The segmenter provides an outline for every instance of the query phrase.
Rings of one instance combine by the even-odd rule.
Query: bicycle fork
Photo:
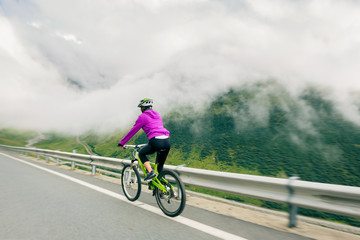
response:
[[[135,183],[131,181],[133,181],[133,177],[131,173],[132,173],[132,166],[128,169],[126,169],[125,173],[124,171],[125,176],[124,177],[125,183],[126,185],[130,185],[131,183]]]

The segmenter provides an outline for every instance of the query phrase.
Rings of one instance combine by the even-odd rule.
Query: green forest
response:
[[[296,175],[302,180],[353,186],[360,186],[360,126],[346,119],[338,110],[332,101],[328,99],[323,91],[310,87],[295,96],[275,81],[267,81],[228,91],[213,98],[200,109],[189,106],[179,106],[163,116],[164,124],[171,134],[172,147],[166,164],[173,165],[184,165],[189,167],[275,177],[286,178]],[[130,151],[117,149],[116,145],[130,128],[125,129],[116,129],[110,134],[102,134],[91,131],[77,137],[58,133],[44,133],[48,138],[38,143],[35,147],[61,150],[71,152],[74,148],[79,153],[87,153],[82,144],[89,146],[95,154],[110,157],[127,158]],[[1,129],[0,134],[0,144],[24,146],[29,138],[36,136],[35,132],[27,131],[25,135],[19,134],[19,130],[9,129]],[[143,132],[139,132],[128,144],[138,144],[147,142],[147,137]],[[353,225],[360,226],[360,221],[347,218],[333,217],[340,221],[345,221]],[[285,207],[267,202],[259,205],[283,209]],[[318,213],[303,210],[303,214],[323,217]]]
[[[354,186],[360,186],[360,127],[344,118],[335,108],[332,102],[326,99],[320,91],[310,88],[305,91],[295,99],[281,86],[272,82],[266,82],[237,90],[233,89],[215,98],[200,111],[188,106],[182,106],[177,108],[163,117],[165,127],[171,132],[172,149],[166,164],[175,165],[185,165],[190,167],[285,178],[296,175],[303,180]],[[126,158],[128,153],[117,149],[116,145],[129,129],[123,129],[110,134],[104,135],[93,133],[87,133],[80,137],[82,141],[89,145],[96,154],[105,156]],[[140,131],[129,143],[147,143],[147,136]],[[45,141],[36,145],[45,148],[49,142]]]
[[[296,175],[303,180],[354,186],[360,186],[360,127],[344,118],[336,109],[333,103],[325,98],[322,92],[313,88],[308,88],[295,98],[283,87],[275,82],[270,81],[236,89],[232,89],[225,93],[214,98],[200,110],[189,106],[180,106],[163,116],[164,124],[171,134],[172,148],[166,164],[175,165],[185,165],[190,167],[285,178]],[[131,127],[130,122],[128,129],[115,129],[110,135],[91,131],[78,136],[81,143],[88,145],[94,153],[103,156],[125,158],[129,155],[126,150],[119,150],[116,145]],[[42,133],[48,138],[34,145],[39,148],[54,149],[71,152],[74,148],[79,153],[86,153],[84,148],[74,136],[61,133]],[[28,139],[35,137],[37,133],[31,131],[5,128],[0,130],[0,144],[24,146]],[[129,143],[147,143],[147,138],[141,129]]]

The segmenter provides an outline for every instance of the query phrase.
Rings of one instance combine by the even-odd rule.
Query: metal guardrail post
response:
[[[289,209],[289,223],[288,227],[291,228],[296,227],[297,219],[297,215],[298,207],[292,204],[291,201],[292,197],[293,197],[295,192],[291,185],[292,182],[300,178],[296,176],[293,176],[289,178],[289,181],[287,187],[289,191],[289,196],[287,202]]]
[[[92,175],[96,175],[96,167],[93,163],[95,159],[94,160],[92,155],[90,155],[90,161],[91,159],[90,163],[92,171]]]
[[[73,159],[71,162],[71,169],[75,169],[75,162]],[[76,152],[75,148],[72,152],[75,154]]]

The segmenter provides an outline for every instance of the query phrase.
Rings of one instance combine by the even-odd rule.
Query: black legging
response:
[[[163,167],[171,146],[169,138],[165,139],[160,139],[152,138],[146,146],[142,148],[139,152],[139,156],[142,163],[149,161],[146,155],[152,154],[156,152],[157,152],[156,162],[158,165],[158,170],[159,174],[162,171]]]

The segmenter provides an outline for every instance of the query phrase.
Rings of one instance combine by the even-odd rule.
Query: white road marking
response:
[[[66,175],[37,165],[20,159],[3,153],[0,153],[2,155],[15,160],[26,164],[39,169],[66,179],[84,186],[99,192],[115,198],[128,203],[136,206],[164,217],[187,226],[198,230],[221,239],[238,240],[248,240],[241,237],[221,230],[201,223],[181,216],[174,217],[174,218],[164,215],[160,209],[144,203],[140,201],[131,202],[127,200],[127,198],[119,194],[86,182]]]

